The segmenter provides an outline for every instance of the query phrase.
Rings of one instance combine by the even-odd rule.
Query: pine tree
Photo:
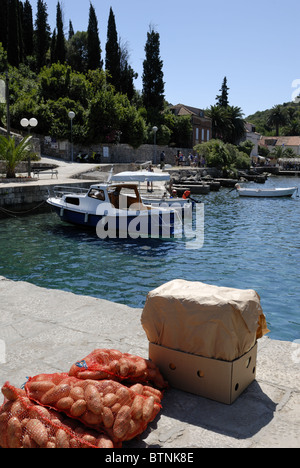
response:
[[[225,76],[224,78],[221,89],[219,90],[221,94],[216,96],[217,104],[218,106],[227,108],[229,104],[228,96],[228,92],[230,88],[228,88],[227,83],[227,79]]]
[[[102,69],[103,63],[101,59],[101,51],[99,35],[98,28],[98,23],[96,15],[95,10],[92,4],[90,4],[89,16],[88,33],[88,69],[93,70],[98,69]]]
[[[109,16],[107,32],[106,53],[106,58],[105,65],[106,71],[110,73],[109,82],[115,87],[116,91],[120,91],[120,50],[119,46],[114,14],[112,9],[110,6],[110,12]]]
[[[149,31],[147,34],[147,41],[145,47],[146,58],[143,63],[143,74],[142,78],[143,84],[143,103],[147,110],[149,123],[156,123],[155,121],[158,117],[164,106],[164,94],[163,67],[163,63],[160,57],[160,38],[159,33],[155,32],[151,25]]]
[[[46,55],[50,45],[50,27],[48,23],[48,18],[47,7],[46,3],[42,0],[38,0],[37,5],[37,12],[35,26],[35,52],[38,72],[46,63]]]
[[[25,57],[33,55],[33,21],[32,8],[28,0],[26,0],[24,4],[23,11],[23,35],[24,55]]]
[[[54,50],[54,62],[57,62],[64,63],[66,59],[66,47],[64,34],[63,29],[63,23],[62,12],[60,4],[58,1],[57,5],[56,26],[56,40]]]

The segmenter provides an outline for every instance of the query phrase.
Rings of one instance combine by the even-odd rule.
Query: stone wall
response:
[[[135,163],[136,161],[143,162],[151,161],[159,163],[160,159],[160,154],[164,149],[165,153],[165,163],[175,165],[175,156],[179,150],[187,157],[192,150],[185,148],[171,148],[167,146],[151,145],[147,144],[143,145],[136,149],[127,144],[111,145],[99,144],[86,147],[79,145],[74,145],[73,150],[73,159],[75,162],[77,153],[86,153],[91,154],[96,153],[101,155],[101,163]],[[58,157],[67,160],[71,160],[72,149],[71,144],[67,141],[55,142],[45,139],[43,141],[41,151],[44,156]]]

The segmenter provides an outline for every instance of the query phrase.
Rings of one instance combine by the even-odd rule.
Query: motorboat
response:
[[[139,184],[139,190],[140,188],[140,184],[146,182],[152,184],[155,182],[165,182],[163,183],[171,182],[171,177],[169,173],[163,172],[152,172],[145,170],[140,171],[127,171],[112,175],[110,180],[114,182],[135,182]],[[192,209],[195,204],[194,200],[190,198],[185,198],[169,195],[172,191],[172,187],[169,187],[170,193],[168,194],[166,190],[163,191],[163,195],[161,196],[141,195],[141,200],[145,205],[160,206],[167,206],[172,207],[176,209],[184,208],[185,213]]]
[[[53,187],[53,193],[48,197],[47,201],[63,221],[74,224],[89,227],[96,227],[97,233],[100,238],[113,237],[117,238],[128,237],[136,238],[141,237],[164,237],[169,238],[174,236],[178,229],[182,229],[182,218],[177,211],[170,207],[145,205],[141,199],[137,184],[127,183],[106,183],[93,184],[87,189],[58,186]]]
[[[265,189],[257,188],[243,188],[238,184],[236,184],[235,187],[236,191],[238,192],[239,196],[250,197],[270,197],[268,198],[275,197],[292,197],[295,192],[298,191],[298,187],[278,188],[269,188]]]

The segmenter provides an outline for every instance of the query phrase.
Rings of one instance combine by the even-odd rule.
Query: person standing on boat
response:
[[[165,153],[166,152],[162,151],[160,157],[160,169],[163,169],[165,165]]]
[[[153,182],[151,181],[147,181],[147,192],[152,192],[153,190]],[[149,171],[147,172],[154,172],[153,167],[152,169],[152,165],[149,165],[147,170]]]

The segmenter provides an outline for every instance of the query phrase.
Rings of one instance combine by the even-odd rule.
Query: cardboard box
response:
[[[172,387],[220,402],[226,404],[232,404],[250,384],[255,380],[256,376],[257,344],[247,353],[241,357],[233,361],[224,361],[212,359],[178,351],[154,344],[149,342],[149,357],[158,367],[164,377]]]

